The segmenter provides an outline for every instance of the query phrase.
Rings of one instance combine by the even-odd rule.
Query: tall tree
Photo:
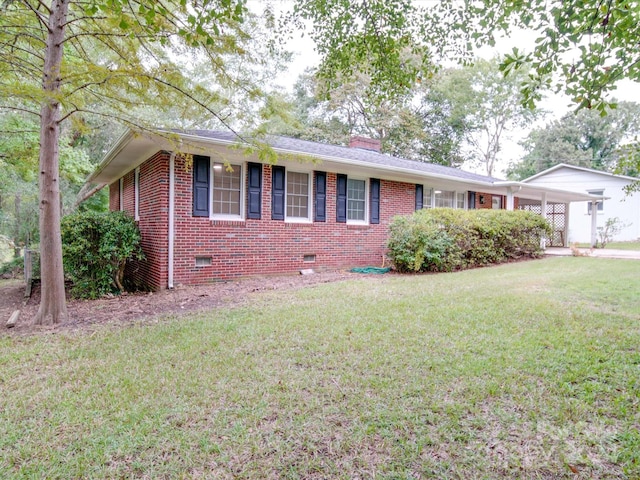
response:
[[[605,117],[593,110],[582,109],[576,113],[570,113],[542,128],[534,129],[524,141],[523,145],[527,153],[520,162],[512,163],[507,172],[510,179],[524,179],[558,164],[563,163],[612,172],[618,170],[620,160],[625,158],[625,151],[635,140],[640,132],[640,105],[632,102],[622,102]],[[621,173],[632,174],[632,172],[622,170]]]
[[[436,91],[449,103],[451,121],[465,125],[466,156],[470,161],[482,166],[488,176],[492,176],[505,138],[509,133],[526,127],[535,118],[537,111],[522,106],[522,94],[520,90],[523,73],[506,77],[499,71],[497,60],[490,61],[478,59],[470,66],[448,69],[440,73],[434,82]]]
[[[381,140],[382,152],[405,158],[457,167],[462,163],[460,148],[464,132],[464,124],[452,119],[448,111],[448,104],[428,82],[417,83],[403,95],[397,95],[392,99],[370,94],[370,78],[361,72],[356,72],[348,79],[343,79],[340,83],[334,82],[334,87],[327,99],[325,93],[325,81],[310,70],[300,76],[294,87],[294,98],[291,102],[297,124],[279,125],[278,132],[315,141],[325,141],[337,144],[347,144],[351,135],[363,135]]]
[[[248,13],[243,0],[210,0],[203,2],[180,0],[161,1],[157,0],[7,0],[0,5],[0,109],[28,111],[40,120],[39,188],[42,294],[40,307],[35,320],[37,324],[58,323],[67,317],[66,312],[60,231],[60,208],[59,145],[61,124],[73,115],[91,112],[107,118],[116,118],[139,129],[150,128],[143,115],[145,106],[169,107],[180,106],[183,117],[216,117],[220,125],[229,125],[233,120],[227,92],[252,98],[260,96],[262,92],[253,82],[225,67],[227,59],[242,57],[248,62],[263,60],[254,58],[244,45],[249,38],[243,28]],[[204,85],[192,80],[190,67],[194,59],[209,61],[214,82]]]

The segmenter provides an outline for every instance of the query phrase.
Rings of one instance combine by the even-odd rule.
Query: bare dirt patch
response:
[[[38,332],[53,332],[72,329],[92,329],[96,324],[109,323],[122,323],[171,315],[178,315],[213,309],[225,306],[235,306],[247,304],[251,301],[251,293],[272,290],[290,290],[317,284],[339,281],[360,277],[362,275],[340,270],[319,272],[309,275],[262,276],[223,282],[218,282],[200,286],[179,286],[173,289],[156,292],[126,294],[93,300],[68,299],[67,304],[69,320],[63,324],[52,327],[41,327],[33,325],[32,320],[36,313],[40,302],[40,286],[35,283],[31,298],[24,299],[25,286],[23,282],[16,280],[0,282],[0,329],[6,334],[28,334]],[[11,313],[16,310],[22,311],[15,327],[7,330],[4,326]]]

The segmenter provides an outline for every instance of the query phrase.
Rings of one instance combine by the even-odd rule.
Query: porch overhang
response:
[[[515,197],[526,200],[539,201],[544,198],[550,203],[567,203],[585,201],[596,202],[601,201],[607,198],[599,195],[595,195],[584,192],[579,192],[554,188],[545,186],[533,185],[521,182],[497,182],[492,185],[499,188],[506,189],[512,193]]]

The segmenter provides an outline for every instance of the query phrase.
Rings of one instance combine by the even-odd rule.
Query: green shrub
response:
[[[540,238],[551,234],[551,228],[546,220],[540,216],[528,211],[483,210],[464,210],[437,208],[421,210],[410,216],[398,216],[392,221],[388,243],[388,253],[398,271],[402,272],[435,271],[448,271],[504,262],[513,259],[525,257],[535,258],[541,255]]]
[[[420,271],[426,269],[438,270],[447,268],[445,262],[452,254],[453,243],[447,232],[430,217],[416,214],[412,216],[400,216],[395,218],[390,227],[390,237],[388,243],[389,254],[392,259],[397,270],[403,272]]]
[[[66,275],[74,282],[71,292],[74,296],[85,298],[95,298],[110,293],[120,292],[124,290],[123,284],[124,270],[128,259],[144,259],[140,245],[141,236],[133,218],[124,212],[115,212],[101,213],[88,211],[70,215],[62,219],[63,260]]]
[[[16,257],[11,260],[0,265],[0,275],[3,278],[15,278],[24,274],[24,261],[23,257]]]

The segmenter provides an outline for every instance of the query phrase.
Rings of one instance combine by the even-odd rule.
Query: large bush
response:
[[[448,271],[498,263],[524,257],[534,258],[542,255],[541,238],[551,234],[551,228],[547,221],[540,216],[528,211],[483,210],[465,210],[437,208],[417,211],[412,216],[396,216],[390,226],[390,234],[388,242],[388,253],[398,271],[405,272],[432,271]]]
[[[106,294],[124,291],[123,280],[126,262],[130,259],[143,259],[143,254],[140,246],[141,236],[133,218],[124,212],[116,212],[100,213],[87,211],[66,216],[62,221],[63,260],[66,275],[73,281],[72,294],[84,298],[96,298]]]

